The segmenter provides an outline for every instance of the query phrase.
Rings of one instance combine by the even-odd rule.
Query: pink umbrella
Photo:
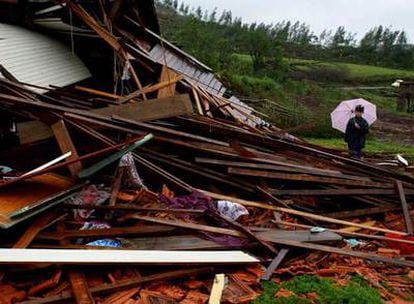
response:
[[[356,106],[360,105],[364,107],[364,112],[362,116],[365,120],[366,119],[369,125],[373,124],[377,119],[376,109],[376,105],[364,99],[359,98],[361,99],[357,99],[342,101],[337,107],[331,114],[332,127],[344,133],[345,133],[347,124],[349,120],[354,116],[354,111]]]

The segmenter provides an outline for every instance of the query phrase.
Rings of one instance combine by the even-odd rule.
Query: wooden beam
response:
[[[20,238],[14,245],[13,248],[27,248],[40,232],[45,228],[50,225],[51,221],[53,224],[54,220],[58,217],[55,211],[51,211],[46,214],[42,215],[38,218],[36,220],[25,232]]]
[[[68,275],[71,286],[72,287],[72,291],[75,297],[76,301],[77,304],[94,304],[95,302],[89,289],[88,284],[87,284],[85,275],[81,272],[76,270],[70,270]]]
[[[197,107],[198,113],[198,114],[203,115],[204,115],[204,111],[201,104],[200,99],[200,98],[197,91],[193,88],[192,89],[192,93]]]
[[[126,171],[126,168],[124,167],[118,167],[116,170],[116,172],[112,183],[111,196],[109,202],[109,206],[115,206],[117,201],[117,197],[122,185],[123,177]]]
[[[401,239],[396,238],[392,238],[378,235],[368,234],[344,231],[343,229],[335,229],[323,228],[327,231],[329,231],[337,233],[340,235],[356,238],[368,239],[373,240],[383,241],[387,242],[402,243],[410,245],[414,245],[414,241],[409,241],[411,240],[401,238]],[[298,228],[310,229],[314,227],[315,226],[306,225],[295,223],[277,220],[272,220],[272,222],[273,222],[280,225],[288,226]]]
[[[290,250],[286,248],[282,248],[277,255],[272,261],[271,263],[266,270],[265,274],[261,277],[261,280],[268,281],[271,277],[274,271],[280,264],[286,256],[289,251]]]
[[[372,227],[355,223],[348,221],[340,220],[326,217],[306,212],[304,212],[292,209],[277,207],[267,204],[249,201],[215,193],[204,190],[197,190],[214,199],[224,200],[228,200],[245,206],[254,207],[270,210],[282,212],[293,215],[300,216],[318,221],[326,222],[330,223],[361,228],[379,232],[388,233],[406,236],[406,233],[387,229],[376,227]]]
[[[121,98],[123,96],[113,94],[106,92],[93,89],[81,86],[75,86],[74,88],[77,90],[84,92],[91,93],[89,94],[97,95],[103,97],[117,100]]]
[[[409,267],[414,267],[414,262],[412,261],[400,259],[395,259],[383,257],[375,254],[356,251],[323,245],[287,240],[280,239],[273,242],[281,245],[319,251],[349,256],[355,257],[367,260],[400,266]]]
[[[34,263],[81,264],[142,264],[154,265],[159,264],[233,264],[256,263],[261,261],[241,251],[171,251],[149,250],[93,250],[51,249],[0,249],[0,264],[30,264]]]
[[[67,160],[71,161],[79,158],[79,156],[71,138],[69,133],[63,120],[61,120],[51,126],[53,132],[58,143],[62,153],[72,152],[71,156]],[[78,173],[82,171],[83,167],[81,162],[75,162],[68,165],[69,170],[71,174],[72,178],[77,179]]]
[[[170,82],[172,83],[163,88],[159,89],[157,97],[159,98],[166,97],[170,97],[175,95],[176,83],[177,82]],[[162,82],[166,81],[169,82],[173,79],[178,77],[179,75],[174,71],[170,69],[166,66],[163,66],[162,69],[160,79],[159,81]]]
[[[88,238],[99,238],[112,237],[134,235],[142,235],[160,233],[165,233],[170,232],[175,229],[171,227],[161,226],[159,225],[145,226],[141,226],[119,227],[104,229],[82,230],[66,230],[59,232],[44,232],[37,235],[36,239],[40,240],[59,241],[65,239]]]
[[[388,188],[392,187],[391,184],[380,183],[367,181],[363,179],[359,180],[350,180],[338,178],[317,176],[314,176],[306,174],[292,174],[282,173],[260,170],[255,170],[242,168],[230,167],[228,169],[228,173],[233,174],[247,176],[269,178],[271,179],[286,180],[304,182],[324,183],[329,184],[346,185],[363,187],[378,188]]]
[[[203,239],[199,237],[190,235],[182,235],[178,236],[172,235],[174,236],[168,236],[154,237],[154,236],[135,238],[128,238],[126,244],[129,249],[140,250],[175,250],[179,251],[186,250],[200,250],[215,249],[217,250],[229,248],[228,246],[216,243],[216,242]]]
[[[209,300],[208,304],[219,304],[221,303],[221,299],[225,284],[225,275],[223,274],[216,274],[215,277],[211,291]]]
[[[397,194],[395,189],[363,189],[353,188],[351,189],[302,189],[284,190],[272,189],[270,190],[272,194],[280,196],[362,196],[375,195],[394,196]],[[414,196],[414,190],[408,190],[404,192],[407,195]]]
[[[25,144],[29,144],[49,139],[53,137],[53,132],[49,126],[39,121],[28,121],[24,122],[17,123],[17,128],[20,142],[23,146]]]
[[[110,119],[112,116],[116,116],[140,122],[145,121],[154,120],[189,114],[193,113],[193,109],[191,101],[188,94],[183,94],[175,96],[149,100],[135,103],[125,104],[97,109],[90,111],[90,112]]]
[[[134,219],[153,223],[183,228],[188,229],[208,232],[228,235],[238,237],[244,237],[244,234],[238,231],[230,229],[222,228],[211,226],[199,224],[189,223],[181,221],[169,220],[161,219],[153,217],[142,216],[138,215],[131,215],[124,218],[127,219]]]
[[[338,234],[330,231],[326,231],[318,233],[312,233],[308,230],[283,230],[271,229],[267,229],[262,231],[256,231],[254,232],[257,237],[268,242],[272,242],[273,240],[282,239],[286,239],[298,241],[303,242],[313,242],[311,243],[328,242],[341,241],[342,237]]]
[[[196,215],[200,215],[204,214],[204,210],[198,209],[179,209],[157,208],[147,208],[129,204],[117,204],[116,206],[98,205],[80,205],[65,203],[64,207],[72,209],[88,209],[110,211],[127,211],[144,212],[146,213],[151,212],[174,213],[188,213]]]
[[[140,90],[133,92],[130,94],[120,99],[119,102],[121,104],[125,103],[141,94],[146,93],[150,93],[154,92],[163,88],[179,81],[183,79],[183,75],[179,75],[173,79],[170,79],[150,86],[146,86],[146,87]]]
[[[406,225],[407,232],[409,235],[413,235],[413,226],[411,217],[407,203],[405,194],[402,182],[398,180],[396,180],[396,184],[402,207],[404,218]]]
[[[265,249],[275,254],[277,251],[273,246],[257,236],[253,233],[247,228],[228,217],[219,213],[215,215],[215,217],[219,217],[223,219],[225,221],[231,226],[253,240],[253,241],[257,242]],[[209,214],[208,212],[207,215]]]

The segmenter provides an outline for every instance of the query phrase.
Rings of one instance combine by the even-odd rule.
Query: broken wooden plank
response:
[[[17,123],[17,128],[20,142],[22,145],[26,144],[30,144],[45,140],[53,137],[53,133],[49,126],[39,121],[28,121],[26,122],[21,122]]]
[[[150,86],[148,86],[132,93],[120,99],[119,102],[121,104],[125,103],[144,93],[145,94],[154,92],[163,88],[167,86],[169,86],[183,79],[183,78],[182,74],[178,76],[173,78]]]
[[[63,202],[67,196],[80,188],[84,186],[84,184],[74,186],[72,181],[64,177],[52,174],[45,174],[33,178],[22,183],[13,185],[7,188],[2,189],[0,193],[0,227],[6,229],[37,214],[58,204]]]
[[[274,271],[280,264],[286,256],[289,251],[290,250],[286,248],[282,248],[277,255],[272,261],[271,263],[266,270],[265,274],[261,277],[261,280],[268,281],[271,277]]]
[[[407,239],[392,238],[378,235],[368,234],[344,231],[340,229],[333,229],[325,228],[321,227],[327,231],[330,231],[336,233],[340,235],[356,238],[360,238],[365,239],[382,241],[391,242],[402,243],[410,245],[414,245],[414,241],[411,241]],[[277,220],[275,220],[271,221],[277,224],[291,227],[309,229],[313,228],[314,226],[307,225]]]
[[[241,251],[166,251],[154,250],[97,250],[93,249],[89,250],[55,249],[0,249],[0,264],[7,264],[55,263],[62,264],[164,264],[229,264],[252,263],[259,263],[258,259],[247,254]]]
[[[75,299],[77,304],[94,304],[95,302],[89,289],[84,273],[81,272],[76,270],[70,270],[68,275],[69,279]]]
[[[109,206],[115,206],[116,204],[118,194],[121,188],[124,174],[126,172],[126,168],[121,166],[122,167],[119,166],[116,170],[115,176],[113,181],[112,183],[111,196],[109,202]]]
[[[167,97],[175,96],[176,82],[170,82],[172,83],[165,87],[158,90],[158,94],[157,96],[158,98]],[[170,69],[166,66],[163,66],[162,69],[160,78],[160,82],[164,82],[165,81],[169,82],[173,79],[178,77],[179,75],[174,71]]]
[[[74,145],[69,133],[63,120],[61,120],[51,126],[53,132],[57,141],[62,152],[63,153],[71,152],[71,156],[67,160],[71,160],[79,158],[77,151]],[[81,162],[75,162],[67,166],[71,174],[72,178],[76,178],[78,174],[83,168]]]
[[[215,159],[200,157],[196,157],[195,162],[199,163],[215,165],[246,168],[266,170],[282,172],[301,173],[312,175],[327,177],[332,177],[344,179],[370,181],[370,179],[365,177],[356,176],[347,174],[344,174],[339,171],[331,170],[325,170],[317,168],[308,167],[308,168],[301,166],[294,167],[292,164],[280,165],[261,163],[256,162],[253,160],[250,162],[233,161],[227,160]]]
[[[351,250],[334,247],[319,244],[307,243],[289,240],[284,240],[280,239],[273,242],[282,245],[291,247],[295,247],[325,252],[355,257],[376,262],[380,262],[393,265],[408,267],[414,267],[414,262],[408,260],[387,258],[374,254]]]
[[[160,233],[165,233],[170,232],[174,230],[174,228],[170,227],[156,225],[148,226],[144,226],[117,227],[104,229],[80,230],[67,230],[55,232],[46,232],[38,234],[36,238],[40,240],[59,241],[65,239],[90,238],[100,238],[121,236],[134,235],[142,235]]]
[[[392,196],[396,195],[395,189],[362,189],[355,188],[351,189],[303,189],[297,190],[298,189],[287,190],[283,190],[273,189],[269,190],[275,195],[282,196],[352,196],[377,195]],[[404,194],[414,196],[414,190],[407,190]]]
[[[406,226],[407,232],[409,235],[413,235],[413,226],[411,217],[407,203],[405,194],[402,182],[398,180],[396,180],[396,184],[402,207],[404,218]]]
[[[128,248],[138,250],[189,250],[212,249],[223,249],[227,248],[226,246],[219,244],[215,242],[203,239],[195,236],[187,235],[183,235],[181,236],[167,236],[157,237],[135,238],[128,238],[124,243],[125,247]]]
[[[91,94],[96,95],[103,97],[117,100],[121,98],[122,98],[122,96],[106,92],[98,90],[77,85],[77,86],[74,87],[75,90],[80,90],[78,91],[86,92]]]
[[[136,205],[126,204],[119,204],[115,206],[99,205],[79,205],[67,203],[63,206],[71,209],[87,209],[111,211],[124,211],[151,212],[174,213],[188,213],[196,215],[200,215],[204,214],[204,210],[198,209],[177,209],[159,208],[141,207]]]
[[[136,103],[125,104],[92,110],[91,113],[97,114],[106,117],[110,118],[115,115],[127,119],[140,122],[184,115],[193,113],[193,109],[191,101],[188,94],[182,94],[175,96],[149,100]]]
[[[293,215],[302,216],[313,220],[348,226],[361,228],[379,232],[395,234],[400,235],[407,235],[406,233],[398,231],[376,227],[371,227],[347,221],[330,218],[310,213],[287,208],[277,207],[270,205],[262,203],[254,202],[236,198],[229,196],[219,194],[204,190],[197,190],[214,199],[227,200],[238,203],[245,206],[255,207],[270,210],[276,211],[283,212]]]
[[[46,214],[42,215],[38,218],[36,220],[25,232],[20,238],[13,246],[13,248],[27,248],[30,244],[42,230],[48,226],[51,222],[57,218],[57,214],[55,211],[51,211]]]
[[[215,227],[206,225],[190,223],[181,221],[161,219],[153,217],[144,216],[136,215],[131,215],[124,218],[127,219],[133,219],[150,222],[165,225],[176,227],[184,228],[194,230],[209,232],[228,235],[238,237],[244,237],[244,234],[238,231],[230,229]]]
[[[211,304],[219,304],[221,303],[221,299],[225,284],[225,275],[223,274],[216,274],[215,277],[211,291],[209,301],[208,303]]]
[[[264,231],[256,231],[252,229],[256,236],[263,240],[270,242],[273,242],[273,240],[282,239],[286,239],[298,241],[303,242],[324,242],[341,241],[342,237],[338,234],[333,232],[327,231],[322,232],[318,233],[311,233],[310,231],[302,230],[292,230],[294,231],[285,230],[267,229]]]
[[[255,241],[259,244],[265,249],[275,254],[277,251],[273,246],[257,236],[248,229],[230,218],[221,214],[222,213],[219,213],[213,216],[218,217],[219,217],[226,221],[230,226],[239,231],[254,241]]]
[[[312,182],[320,184],[327,184],[346,185],[363,187],[378,188],[389,188],[392,186],[389,184],[381,183],[366,181],[362,179],[360,180],[350,180],[338,178],[330,177],[314,176],[306,174],[295,174],[279,173],[270,171],[258,170],[247,169],[243,168],[229,167],[228,169],[228,173],[232,174],[248,176],[257,177],[269,178],[274,179],[295,181],[304,182]]]

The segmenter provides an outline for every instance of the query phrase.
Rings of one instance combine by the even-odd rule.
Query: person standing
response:
[[[349,120],[346,128],[345,137],[345,141],[348,145],[348,148],[351,156],[361,160],[362,155],[362,151],[365,146],[366,136],[369,131],[369,124],[362,116],[364,112],[364,107],[360,105],[356,105],[354,112],[355,116]]]

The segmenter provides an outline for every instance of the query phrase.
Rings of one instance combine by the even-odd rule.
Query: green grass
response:
[[[335,69],[341,69],[347,71],[349,80],[357,80],[366,82],[379,81],[383,82],[386,81],[400,79],[414,79],[414,71],[395,69],[375,66],[358,64],[347,63],[333,62],[327,62],[312,60],[298,59],[290,58],[285,60],[290,64],[293,65],[297,68],[308,71],[312,69],[312,67],[323,67]]]
[[[367,141],[364,151],[370,153],[376,153],[395,154],[399,153],[410,160],[414,160],[414,147],[407,146],[398,144],[381,141],[370,137]],[[310,143],[332,149],[346,150],[347,148],[342,138],[305,138]]]
[[[370,287],[365,280],[358,276],[354,276],[346,286],[337,286],[334,280],[313,276],[305,275],[303,276],[295,276],[292,280],[283,282],[279,284],[268,282],[263,283],[264,290],[261,296],[251,303],[256,304],[292,304],[296,303],[303,304],[312,303],[310,300],[303,297],[306,293],[316,293],[318,296],[317,303],[326,304],[341,304],[345,303],[354,304],[364,304],[369,303],[371,304],[382,303],[380,295],[378,291]],[[294,293],[292,296],[284,298],[276,298],[275,295],[281,288],[287,289]]]

